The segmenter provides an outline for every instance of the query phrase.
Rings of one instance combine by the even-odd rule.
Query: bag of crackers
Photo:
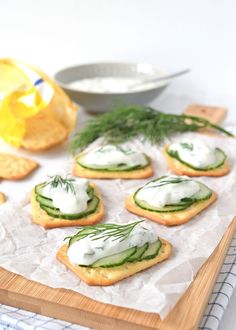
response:
[[[64,141],[73,129],[76,123],[77,108],[72,103],[68,97],[58,85],[44,73],[40,70],[29,65],[13,59],[0,59],[0,137],[6,142],[16,147],[20,147],[32,151],[42,151],[50,148]]]

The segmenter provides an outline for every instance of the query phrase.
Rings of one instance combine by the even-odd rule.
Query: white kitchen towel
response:
[[[228,251],[223,265],[218,277],[210,299],[199,328],[201,330],[217,330],[233,292],[236,287],[236,234],[235,234]],[[34,313],[3,305],[0,305],[0,329],[17,330],[84,330],[88,328],[62,321],[39,315]]]

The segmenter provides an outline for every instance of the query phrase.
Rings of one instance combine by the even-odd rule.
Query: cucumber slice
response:
[[[80,213],[76,214],[67,214],[60,212],[61,211],[57,209],[53,209],[47,206],[43,205],[40,204],[40,207],[50,216],[57,218],[68,220],[76,220],[87,216],[95,212],[99,204],[99,199],[98,197],[94,195],[93,199],[88,203],[87,208],[86,210]]]
[[[145,251],[140,260],[142,261],[143,260],[147,260],[152,259],[157,256],[161,248],[162,244],[162,243],[158,238],[158,240],[154,242],[149,244],[148,249]]]
[[[43,194],[43,190],[45,183],[41,183],[43,184],[36,185],[35,188],[36,197],[40,197],[40,200],[43,202],[40,204],[46,205],[48,205],[43,203],[47,202],[44,200],[48,200],[51,201],[53,200],[49,198],[44,196]],[[89,200],[93,200],[92,199],[94,195],[94,189],[93,187],[89,185],[87,189],[87,192],[89,196]],[[55,208],[53,205],[52,208]]]
[[[143,187],[137,190],[134,195],[133,199],[136,205],[143,209],[154,212],[158,212],[162,213],[167,212],[172,212],[181,211],[186,209],[192,205],[193,203],[210,198],[212,194],[212,190],[210,189],[205,185],[203,183],[197,182],[200,187],[200,190],[195,194],[190,197],[183,198],[179,203],[175,204],[169,204],[161,208],[156,207],[143,200],[138,199],[137,196],[138,193]],[[153,182],[158,181],[164,177],[157,179],[150,181]]]
[[[168,205],[162,208],[158,208],[149,204],[145,201],[143,200],[139,200],[136,196],[138,192],[138,190],[134,195],[133,199],[134,199],[135,204],[139,206],[141,208],[149,211],[158,212],[162,212],[160,213],[167,212],[172,212],[185,210],[187,208],[194,203],[191,201],[181,202],[180,204],[172,205]]]
[[[139,247],[138,246],[136,252],[132,255],[131,255],[127,261],[128,262],[134,262],[139,261],[141,257],[148,248],[149,244],[147,243],[146,242],[143,246]]]
[[[60,210],[54,206],[52,200],[48,198],[44,197],[40,196],[42,195],[37,195],[36,193],[36,200],[40,205],[40,207],[45,206],[53,209],[57,209]]]
[[[68,242],[68,247],[69,247],[74,243],[79,240],[82,239],[81,236],[73,235],[75,236],[70,237],[70,238]],[[86,229],[84,226],[83,231],[83,233],[86,237],[86,233],[88,235],[94,232],[93,229],[90,228],[86,226]],[[69,238],[69,237],[65,237],[68,238]]]
[[[128,260],[132,255],[136,253],[137,249],[137,247],[132,247],[122,252],[105,257],[98,260],[89,266],[94,268],[97,267],[105,267],[105,268],[123,265],[124,263],[128,261]]]
[[[87,191],[88,197],[89,195],[89,201],[93,199],[94,195],[94,188],[92,186],[88,186]]]
[[[43,193],[43,189],[45,185],[45,181],[44,183],[42,183],[38,185],[35,186],[35,191],[36,195],[40,196],[46,199],[51,200],[50,198],[44,196]]]
[[[211,197],[212,193],[212,189],[211,191],[205,184],[198,182],[198,183],[200,187],[200,191],[199,191],[195,194],[190,197],[190,199],[194,202],[198,201],[205,200]]]
[[[57,209],[57,210],[60,208],[56,208],[53,204],[52,199],[51,199],[44,197],[40,196],[42,195],[37,195],[36,193],[36,198],[37,202],[41,203],[40,204],[40,208],[41,206],[45,206],[48,207],[52,209]],[[88,203],[93,199],[94,195],[94,190],[93,188],[88,192],[89,198]]]
[[[107,171],[111,172],[118,171],[122,172],[123,171],[132,171],[137,169],[141,169],[147,167],[150,163],[150,162],[147,156],[145,155],[146,160],[146,164],[144,165],[140,165],[130,166],[126,164],[122,163],[115,165],[107,166],[91,165],[86,164],[85,160],[84,162],[84,157],[82,156],[76,159],[76,162],[81,166],[87,169],[89,169],[99,171]]]
[[[203,168],[204,167],[198,168],[200,167],[196,167],[180,158],[179,153],[176,151],[171,151],[167,150],[168,155],[173,158],[177,159],[178,161],[191,168],[200,171],[205,171],[215,169],[221,167],[224,163],[227,157],[226,156],[226,155],[221,149],[217,148],[215,150],[216,160],[217,161],[213,164]]]

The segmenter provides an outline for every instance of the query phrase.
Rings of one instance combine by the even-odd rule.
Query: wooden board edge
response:
[[[9,296],[4,290],[0,289],[0,295],[1,303],[14,307],[19,308],[35,313],[52,318],[59,319],[71,323],[76,324],[98,330],[116,330],[120,329],[125,330],[130,330],[132,325],[132,330],[153,330],[153,328],[148,327],[134,323],[131,324],[128,320],[124,320],[120,319],[117,322],[115,319],[115,325],[113,325],[114,319],[112,316],[94,313],[93,311],[81,311],[75,308],[68,306],[62,305],[58,305],[56,310],[54,303],[47,301],[43,299],[33,298],[29,299],[29,298],[26,294],[24,299],[23,295],[20,296],[17,294]]]
[[[202,303],[202,310],[197,320],[195,328],[196,330],[198,329],[203,316],[203,314],[209,301],[210,296],[215,285],[216,284],[216,280],[223,265],[227,252],[232,241],[232,239],[236,231],[236,217],[234,217],[232,221],[227,230],[226,235],[228,235],[228,239],[224,239],[224,235],[222,238],[216,249],[210,257],[209,263],[213,261],[212,260],[217,254],[217,252],[220,256],[218,264],[215,270],[215,272],[213,277],[212,284],[209,286],[208,295],[205,296],[205,301],[203,305]],[[202,272],[206,271],[203,268]]]
[[[191,297],[191,292],[196,285],[197,285],[202,273],[209,269],[211,264],[218,255],[220,257],[212,277],[211,285],[208,288],[208,294],[205,298],[200,311],[194,319],[193,325],[187,328],[180,328],[183,330],[197,329],[203,313],[214,285],[220,269],[222,265],[228,248],[236,228],[236,218],[234,218],[219,244],[210,257],[201,268],[193,282],[174,308],[164,321],[157,320],[156,327],[141,326],[136,323],[130,323],[119,318],[119,312],[117,318],[115,319],[115,327],[111,327],[111,323],[106,321],[110,319],[107,315],[103,315],[105,322],[100,329],[100,317],[96,325],[97,320],[94,321],[94,327],[99,330],[129,329],[132,324],[132,329],[137,330],[141,329],[176,330],[176,323],[170,322],[172,316],[173,318],[178,305],[182,303],[185,298],[189,296]],[[37,298],[32,298],[33,300],[26,307],[25,303],[24,306],[19,305],[19,298],[19,294],[15,293],[16,296],[12,293],[7,292],[6,289],[2,289],[0,283],[0,301],[11,306],[21,308],[41,314],[46,316],[55,317],[66,321],[73,322],[71,319],[71,313],[72,307],[67,308],[62,305],[61,308],[66,309],[65,315],[60,313],[54,313],[53,308],[54,304],[45,300],[41,300]],[[193,112],[195,116],[205,117],[215,123],[221,122],[227,114],[227,109],[216,107],[209,107],[204,105],[204,112],[200,108],[200,113]],[[86,326],[91,326],[90,319],[88,324],[87,322],[91,315],[84,312],[86,316],[85,321],[80,317],[79,321],[76,319],[73,323],[79,323]],[[191,110],[187,109],[184,114],[192,115]],[[4,270],[6,272],[11,276],[19,276]],[[75,309],[75,312],[78,318],[78,309]],[[200,105],[192,105],[196,107]],[[28,300],[30,296],[26,296]],[[137,314],[135,310],[133,314]],[[51,290],[57,290],[56,288]],[[114,321],[113,317],[111,321]],[[0,271],[1,273],[1,266]]]
[[[176,322],[177,324],[177,328],[183,330],[197,330],[199,327],[201,321],[211,293],[216,281],[218,275],[224,261],[227,252],[233,237],[236,230],[236,217],[234,217],[216,248],[207,260],[202,266],[196,275],[194,280],[184,295],[180,299],[168,316],[162,321],[162,325],[158,330],[176,330]],[[199,311],[194,310],[193,304],[191,302],[192,299],[196,298],[195,293],[198,291],[202,293],[198,300],[202,302],[199,305]],[[185,314],[183,312],[180,317],[179,309],[181,305],[189,306]],[[189,318],[189,315],[191,315],[191,323],[190,327],[184,327],[185,318]],[[208,285],[206,291],[206,281],[203,279],[210,281],[210,285]]]
[[[215,124],[223,122],[224,119],[226,118],[228,110],[225,107],[211,106],[200,104],[190,104],[184,112],[184,114],[192,116],[196,116],[201,117],[205,119],[209,120]]]
[[[236,228],[236,218],[234,218],[226,231],[219,244],[207,261],[200,269],[195,279],[188,289],[164,321],[160,320],[159,315],[152,313],[146,313],[120,307],[103,304],[85,297],[84,298],[85,305],[91,301],[95,304],[99,304],[103,309],[103,314],[101,308],[93,310],[82,308],[76,308],[58,303],[55,310],[55,303],[42,298],[22,294],[16,291],[9,291],[0,287],[0,302],[15,307],[21,308],[47,316],[56,318],[71,322],[78,323],[85,326],[91,326],[99,330],[115,330],[119,329],[130,330],[130,326],[133,330],[146,329],[176,330],[176,326],[182,330],[197,329],[200,322],[217,276],[222,264]],[[204,300],[201,304],[199,312],[191,311],[191,306],[190,302],[193,297],[195,291],[204,290],[205,281],[202,281],[202,276],[207,276],[210,272],[211,279],[211,283],[205,295]],[[72,294],[82,296],[73,291],[64,289],[57,289],[49,288],[52,292],[61,291],[61,295],[65,291]],[[107,306],[117,309],[115,317],[104,311]],[[11,275],[11,281],[15,283],[22,276],[3,270]],[[179,310],[180,306],[187,304],[190,308],[180,315]],[[145,321],[139,322],[143,318],[152,319],[151,324]],[[186,323],[186,320],[192,312],[191,322]],[[217,260],[216,266],[212,268],[216,258]],[[133,320],[129,317],[132,312]],[[41,284],[37,284],[46,288]],[[188,324],[187,328],[184,324]],[[25,281],[34,282],[28,280]]]

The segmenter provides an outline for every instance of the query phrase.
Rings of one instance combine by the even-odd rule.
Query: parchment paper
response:
[[[44,230],[40,226],[32,224],[28,196],[30,190],[36,182],[36,177],[29,179],[24,189],[19,189],[19,185],[13,190],[15,186],[11,185],[12,193],[18,195],[16,199],[11,198],[9,202],[0,207],[0,265],[10,271],[20,274],[29,279],[54,287],[71,289],[89,297],[102,302],[149,312],[159,313],[161,318],[165,317],[184,293],[193,280],[197,272],[216,247],[236,212],[236,140],[229,138],[215,138],[194,133],[180,135],[171,140],[178,141],[186,137],[197,137],[220,147],[228,154],[231,171],[226,177],[212,178],[201,177],[196,179],[206,184],[218,193],[218,200],[211,206],[186,224],[174,227],[166,227],[147,220],[147,225],[161,237],[171,242],[173,246],[173,254],[171,258],[162,263],[109,287],[90,287],[85,284],[62,264],[55,259],[56,252],[62,244],[65,236],[75,233],[77,228]],[[125,223],[139,218],[124,209],[124,199],[148,180],[91,180],[97,184],[102,193],[106,211],[104,222],[113,221]],[[155,171],[154,177],[170,174],[161,151],[161,147],[153,146],[148,143],[137,140],[127,144],[146,152],[152,158]],[[47,165],[42,168],[37,178],[39,182],[45,180],[48,174],[68,173],[72,165],[65,150],[63,156],[59,161],[47,158]],[[46,159],[41,158],[41,164],[45,163]]]

